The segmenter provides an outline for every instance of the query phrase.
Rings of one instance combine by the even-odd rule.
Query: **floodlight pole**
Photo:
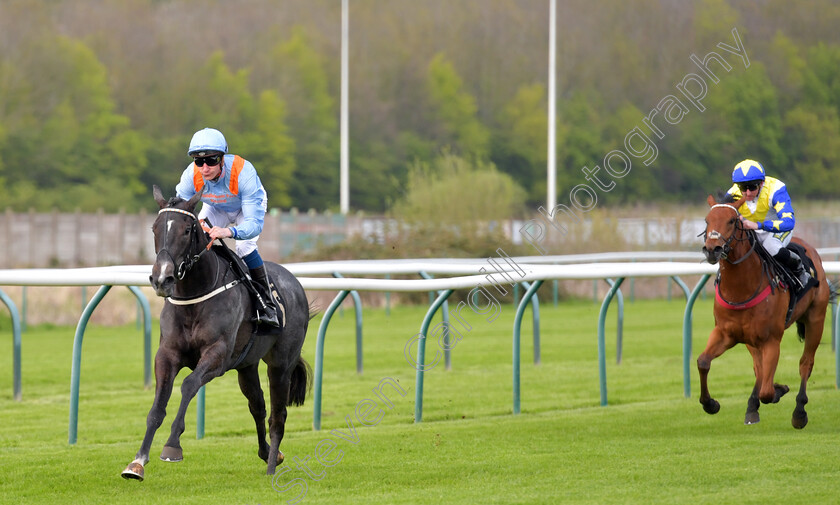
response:
[[[548,148],[547,171],[547,209],[552,212],[556,205],[556,118],[556,31],[556,0],[549,0],[550,5],[549,26],[549,50],[548,103]]]
[[[340,143],[340,213],[346,215],[349,211],[349,154],[348,131],[348,75],[349,71],[348,56],[349,23],[348,0],[342,0],[341,63]]]

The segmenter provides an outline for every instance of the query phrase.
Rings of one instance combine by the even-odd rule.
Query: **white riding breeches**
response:
[[[792,231],[776,233],[764,230],[756,230],[757,237],[761,241],[762,245],[771,256],[775,256],[780,251],[782,247],[786,247],[790,242],[792,238]]]
[[[226,212],[209,205],[204,204],[198,216],[200,220],[206,217],[213,226],[226,227],[239,224],[244,218],[242,211],[230,212]],[[257,242],[259,235],[246,240],[236,240],[235,243],[236,252],[239,257],[244,257],[257,249]]]

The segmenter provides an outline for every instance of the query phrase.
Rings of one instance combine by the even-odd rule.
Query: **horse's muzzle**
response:
[[[705,246],[701,249],[704,255],[707,262],[713,265],[718,263],[720,261],[723,250],[723,246],[716,246],[712,249],[710,249]]]
[[[165,276],[162,278],[152,275],[150,278],[150,282],[155,291],[158,296],[166,298],[171,296],[174,290],[175,282],[174,276]]]
[[[149,278],[151,286],[153,287],[157,295],[164,298],[172,296],[176,282],[175,264],[167,257],[161,257],[160,252],[158,258],[153,265],[151,274]]]

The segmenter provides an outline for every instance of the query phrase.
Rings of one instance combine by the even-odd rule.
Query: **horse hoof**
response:
[[[783,396],[789,392],[789,387],[786,385],[774,384],[775,393],[773,403],[777,403]]]
[[[710,400],[706,403],[703,403],[703,408],[706,413],[711,414],[715,414],[719,412],[720,408],[720,403],[715,400]]]
[[[800,415],[795,412],[792,418],[792,426],[797,429],[801,429],[805,427],[808,422],[808,418],[807,414],[803,411]]]
[[[144,479],[144,466],[138,462],[131,462],[121,474],[122,477],[126,479],[133,479],[141,481],[145,480]]]
[[[752,412],[746,414],[744,424],[747,425],[757,424],[760,420],[760,417],[758,412]]]
[[[284,461],[285,457],[282,451],[278,451],[277,460],[277,465],[281,465]]]
[[[160,460],[167,462],[179,462],[183,460],[183,454],[181,448],[176,448],[165,445],[161,453]]]

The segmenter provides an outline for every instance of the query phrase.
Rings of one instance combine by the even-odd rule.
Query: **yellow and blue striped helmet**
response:
[[[734,169],[732,175],[732,183],[741,183],[751,181],[761,181],[765,180],[765,171],[762,165],[758,162],[750,159],[747,159],[737,164]]]

